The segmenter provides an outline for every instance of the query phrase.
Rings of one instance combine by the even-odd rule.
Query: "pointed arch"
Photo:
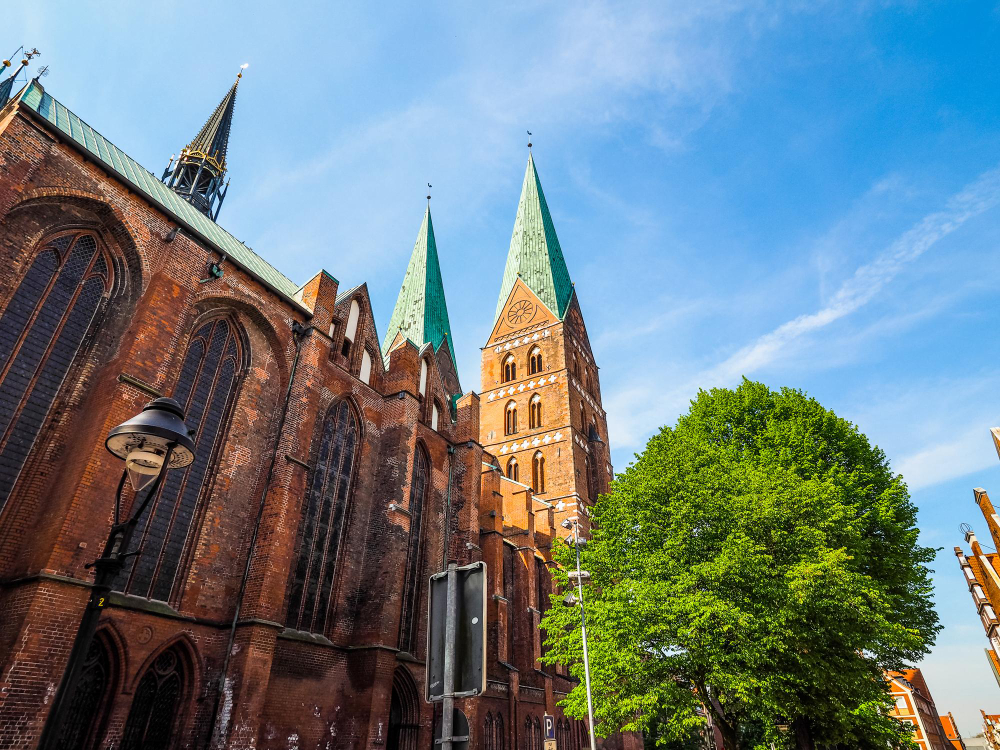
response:
[[[505,750],[506,738],[504,727],[504,721],[500,712],[498,710],[495,721],[495,737],[494,746],[495,750]]]
[[[516,457],[512,457],[507,460],[505,475],[510,479],[514,481],[519,481],[519,466]]]
[[[543,743],[541,725],[537,716],[533,716],[533,730],[532,734],[534,743],[531,750],[543,750]]]
[[[529,429],[538,429],[542,427],[542,400],[540,394],[535,393],[532,397],[529,403]]]
[[[64,719],[57,747],[61,750],[94,750],[99,746],[121,674],[121,666],[117,650],[109,635],[108,628],[104,627],[96,633],[89,649],[73,696]]]
[[[543,370],[543,364],[541,348],[537,345],[529,352],[528,359],[528,363],[529,375],[533,375],[541,373]]]
[[[420,723],[420,706],[419,693],[412,677],[404,667],[396,667],[393,678],[386,746],[386,750],[416,750]]]
[[[422,357],[420,361],[420,367],[418,391],[419,395],[422,396],[426,395],[428,375],[428,363],[426,357]]]
[[[545,485],[545,457],[540,449],[532,456],[532,488],[536,494],[543,494],[546,492]]]
[[[355,410],[347,399],[341,399],[328,409],[313,440],[313,466],[304,503],[299,535],[299,553],[290,584],[285,625],[290,628],[322,634],[326,632],[337,582],[336,576],[345,530],[349,521],[353,478],[360,438],[359,421]]]
[[[367,385],[371,385],[373,357],[369,349],[366,347],[363,351],[361,364],[359,374],[359,379]]]
[[[136,685],[118,750],[167,750],[176,744],[174,740],[179,733],[185,705],[188,697],[192,695],[193,667],[189,651],[179,638],[169,646],[160,650],[148,663]]]
[[[360,316],[360,306],[356,299],[352,299],[350,305],[341,352],[344,357],[350,357],[351,349],[356,337]]]
[[[402,608],[400,621],[399,650],[413,653],[417,646],[417,635],[419,620],[416,613],[419,601],[420,585],[422,578],[422,520],[427,498],[431,467],[428,455],[423,445],[419,441],[415,449],[409,497],[410,528],[405,569]]]
[[[508,354],[503,361],[502,368],[503,371],[502,382],[508,382],[516,379],[516,360],[513,354]]]
[[[225,315],[200,322],[189,341],[173,396],[184,408],[186,424],[193,430],[196,448],[194,461],[187,469],[168,473],[154,501],[149,504],[138,520],[138,554],[122,572],[115,586],[131,594],[166,601],[174,595],[181,572],[181,562],[201,507],[211,485],[221,448],[225,441],[232,413],[247,366],[249,351],[244,332],[232,316]]]
[[[0,315],[0,511],[5,506],[71,369],[101,323],[109,298],[123,286],[117,282],[116,265],[95,231],[77,229],[53,234],[41,241],[30,265]]]
[[[484,721],[483,734],[483,741],[484,750],[495,750],[494,721],[491,711],[487,711]]]
[[[510,400],[505,407],[505,435],[511,435],[516,434],[518,430],[517,419],[517,405],[514,400]]]

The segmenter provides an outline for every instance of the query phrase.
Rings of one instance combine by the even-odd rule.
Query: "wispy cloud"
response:
[[[697,389],[731,385],[744,375],[749,376],[781,360],[788,360],[811,341],[811,337],[836,322],[856,312],[872,301],[910,264],[914,262],[941,240],[968,222],[1000,203],[1000,167],[985,172],[948,200],[943,208],[926,215],[901,235],[871,261],[857,268],[821,308],[814,312],[797,316],[742,347],[719,363],[703,369],[678,386],[664,388],[652,383],[634,384],[611,395],[607,401],[612,441],[623,447],[636,447],[658,426],[672,419],[696,393]]]

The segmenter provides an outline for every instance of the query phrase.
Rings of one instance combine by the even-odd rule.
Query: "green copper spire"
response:
[[[573,287],[531,154],[527,166],[494,321],[499,317],[518,276],[559,319],[563,318],[572,296]]]
[[[453,365],[457,371],[450,326],[429,205],[425,213],[382,346],[384,356],[388,354],[389,348],[400,333],[419,347],[430,342],[437,352],[447,340],[448,351]]]

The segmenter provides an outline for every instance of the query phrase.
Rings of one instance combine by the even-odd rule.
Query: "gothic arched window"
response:
[[[176,649],[170,649],[159,655],[138,683],[118,750],[166,750],[172,746],[172,737],[176,729],[176,719],[181,701],[184,678],[182,662]]]
[[[404,583],[403,609],[401,615],[400,640],[399,650],[412,653],[416,645],[418,619],[415,615],[418,604],[419,586],[422,577],[420,569],[421,526],[429,479],[429,461],[423,449],[418,446],[414,456],[414,466],[409,498],[410,532],[407,553]]]
[[[352,473],[358,442],[358,423],[347,401],[341,401],[328,410],[317,439],[316,458],[305,503],[299,541],[299,555],[291,585],[286,620],[287,627],[323,634],[326,629],[338,558],[349,508]]]
[[[139,552],[132,565],[124,570],[115,586],[131,594],[166,601],[172,594],[180,563],[204,490],[211,485],[218,446],[224,441],[243,370],[243,355],[236,326],[225,317],[203,324],[195,333],[188,346],[173,397],[181,404],[196,446],[194,462],[185,470],[168,472],[156,499],[148,505],[138,520]]]
[[[502,382],[508,382],[516,379],[516,362],[513,355],[508,355],[503,362],[503,375]]]
[[[505,750],[505,743],[504,722],[500,713],[496,715],[494,727],[495,729],[495,739],[494,746],[495,750]]]
[[[519,481],[519,469],[517,460],[513,456],[507,461],[506,472],[507,478],[515,481]]]
[[[513,400],[507,403],[505,411],[505,435],[514,435],[517,431],[517,409],[516,404]]]
[[[350,305],[347,325],[346,325],[344,338],[342,346],[341,354],[347,358],[350,354],[351,348],[356,337],[360,313],[360,309],[357,300],[352,300]]]
[[[90,750],[98,745],[103,724],[110,706],[114,679],[112,658],[103,638],[99,633],[92,641],[60,732],[60,737],[57,747],[61,750]]]
[[[536,429],[542,427],[542,407],[540,395],[536,393],[529,402],[529,429]]]
[[[541,726],[538,718],[536,715],[533,719],[533,746],[532,750],[543,750],[543,744]]]
[[[537,374],[542,372],[542,356],[541,349],[536,346],[530,351],[528,360],[529,370],[529,375]]]
[[[492,714],[488,711],[485,718],[483,735],[484,741],[484,750],[495,750],[494,737],[494,724]]]
[[[532,461],[532,487],[535,493],[541,494],[545,493],[545,458],[541,451],[537,451],[534,455]]]
[[[4,506],[67,375],[89,331],[93,329],[104,296],[111,288],[112,274],[108,259],[92,233],[73,231],[45,240],[8,302],[0,319],[0,510]]]

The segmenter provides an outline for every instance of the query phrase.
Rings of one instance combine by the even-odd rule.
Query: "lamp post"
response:
[[[116,492],[113,523],[101,556],[87,567],[95,567],[95,577],[89,600],[78,629],[69,658],[40,739],[39,747],[43,750],[55,750],[60,747],[62,727],[74,700],[78,683],[107,597],[130,554],[128,550],[139,518],[154,497],[167,470],[186,467],[194,460],[195,445],[183,420],[184,414],[179,404],[171,398],[158,398],[144,406],[140,413],[110,431],[105,443],[107,450],[126,463]],[[121,496],[127,478],[137,493],[129,517],[121,521]],[[138,492],[149,488],[140,503]]]
[[[564,519],[562,526],[573,531],[573,537],[576,556],[576,570],[569,573],[569,578],[576,581],[578,592],[576,596],[571,592],[565,599],[566,604],[571,605],[578,602],[580,607],[581,617],[581,630],[585,676],[585,684],[589,721],[589,733],[591,750],[596,750],[593,706],[590,675],[589,660],[586,625],[586,616],[583,593],[583,580],[590,578],[590,573],[581,569],[579,526],[579,517]]]

